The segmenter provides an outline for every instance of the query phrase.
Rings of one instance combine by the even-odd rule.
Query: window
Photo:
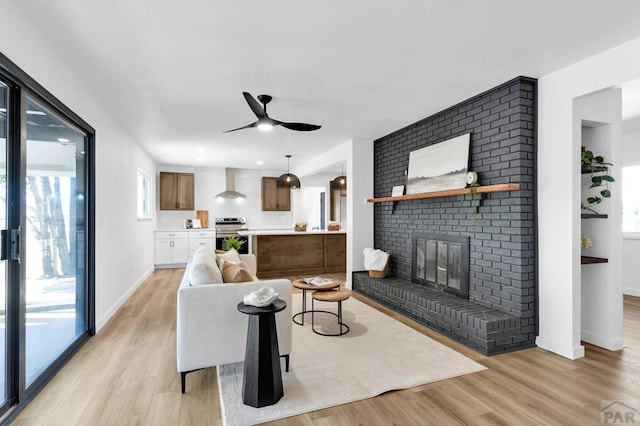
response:
[[[137,219],[151,219],[151,179],[148,174],[138,168],[137,175]]]
[[[636,233],[640,234],[640,192],[638,188],[640,185],[640,165],[623,167],[622,174],[622,190],[623,212],[623,233]]]

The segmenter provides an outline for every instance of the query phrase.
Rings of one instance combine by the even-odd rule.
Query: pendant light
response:
[[[296,189],[300,188],[301,184],[300,183],[300,179],[294,174],[290,173],[289,168],[291,155],[286,155],[287,161],[287,173],[280,176],[277,180],[277,188],[289,188]]]
[[[343,171],[344,164],[342,164],[341,167],[341,175],[337,177],[333,180],[333,189],[344,191],[346,190],[347,186],[347,178],[344,174],[344,169]]]

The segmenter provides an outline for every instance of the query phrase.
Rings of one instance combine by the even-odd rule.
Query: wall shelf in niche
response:
[[[585,256],[581,256],[581,264],[590,264],[603,263],[607,263],[609,259],[599,257]]]
[[[463,188],[459,189],[447,190],[397,196],[382,197],[366,199],[371,203],[390,202],[419,199],[442,197],[446,197],[470,194],[471,192],[471,188]],[[475,191],[477,194],[520,190],[520,184],[509,183],[505,184],[501,184],[481,186],[476,187]]]
[[[587,213],[582,213],[581,216],[582,219],[607,219],[609,215],[605,214]]]

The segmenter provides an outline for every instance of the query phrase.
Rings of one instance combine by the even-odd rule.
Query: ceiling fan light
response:
[[[262,131],[267,132],[272,130],[274,126],[272,124],[263,122],[258,124],[257,128]]]

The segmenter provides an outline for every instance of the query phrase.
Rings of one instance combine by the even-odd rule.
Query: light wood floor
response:
[[[491,357],[485,357],[370,301],[369,304],[486,366],[486,371],[406,390],[389,392],[375,398],[309,413],[271,423],[278,425],[430,425],[465,424],[482,425],[569,424],[574,425],[599,424],[601,400],[636,401],[640,407],[640,298],[625,297],[625,350],[612,352],[586,344],[586,357],[574,362],[537,348]],[[181,395],[175,357],[175,315],[176,291],[183,269],[157,270],[133,295],[106,326],[85,346],[21,414],[15,423],[21,425],[214,425],[222,423],[214,368],[192,373],[187,380],[187,394]]]

